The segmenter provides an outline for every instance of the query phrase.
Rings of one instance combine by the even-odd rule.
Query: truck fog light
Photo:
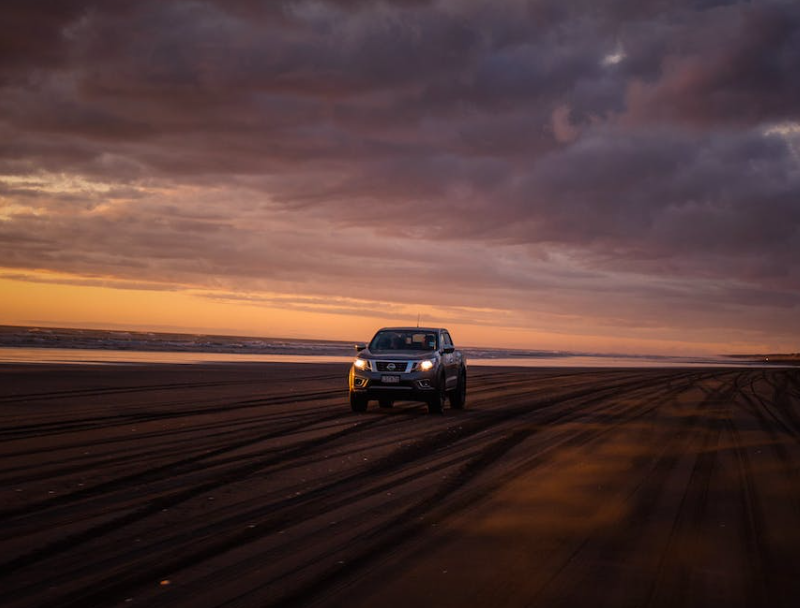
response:
[[[430,380],[424,379],[426,380],[420,380],[418,383],[420,388],[430,388]]]

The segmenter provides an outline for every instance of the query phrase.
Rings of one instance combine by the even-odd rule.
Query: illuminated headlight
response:
[[[354,367],[355,365],[356,369],[363,370],[368,370],[370,369],[370,365],[368,360],[361,358],[357,358],[354,362]]]
[[[421,361],[418,365],[418,369],[422,371],[427,371],[433,368],[435,363],[435,359],[431,359],[429,360],[425,360]]]

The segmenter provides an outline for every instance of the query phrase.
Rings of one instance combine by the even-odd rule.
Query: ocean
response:
[[[0,326],[0,363],[82,363],[86,364],[139,363],[266,362],[320,363],[347,363],[355,357],[354,342],[323,340],[106,330],[86,329]],[[630,355],[477,347],[461,347],[471,365],[557,367],[667,367],[754,366],[763,362],[723,356],[680,357],[655,355]]]

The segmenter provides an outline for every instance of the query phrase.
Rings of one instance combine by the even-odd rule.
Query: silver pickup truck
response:
[[[349,376],[349,392],[351,409],[356,412],[365,412],[370,400],[377,400],[381,407],[392,407],[395,400],[426,401],[430,413],[442,413],[445,399],[449,400],[451,409],[463,409],[465,405],[467,376],[465,356],[455,348],[448,330],[441,328],[421,328],[391,327],[379,329],[368,345],[362,344],[356,345],[358,355],[351,368]]]

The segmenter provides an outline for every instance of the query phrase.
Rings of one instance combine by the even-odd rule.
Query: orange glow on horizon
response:
[[[389,325],[415,325],[418,310],[423,324],[448,326],[460,345],[466,346],[595,352],[690,354],[737,352],[754,348],[749,344],[688,343],[664,338],[636,338],[536,330],[514,326],[480,324],[448,319],[448,310],[424,306],[405,306],[403,315],[385,316],[378,314],[337,312],[336,306],[327,307],[323,304],[304,305],[302,310],[293,309],[292,296],[284,294],[276,298],[286,305],[234,299],[236,294],[211,294],[207,291],[184,289],[174,291],[104,286],[102,278],[82,279],[96,284],[66,284],[67,276],[44,272],[29,273],[25,278],[0,278],[0,291],[3,295],[0,311],[0,324],[145,331],[360,341],[368,339],[378,327]],[[362,303],[366,310],[382,311],[384,302]]]

